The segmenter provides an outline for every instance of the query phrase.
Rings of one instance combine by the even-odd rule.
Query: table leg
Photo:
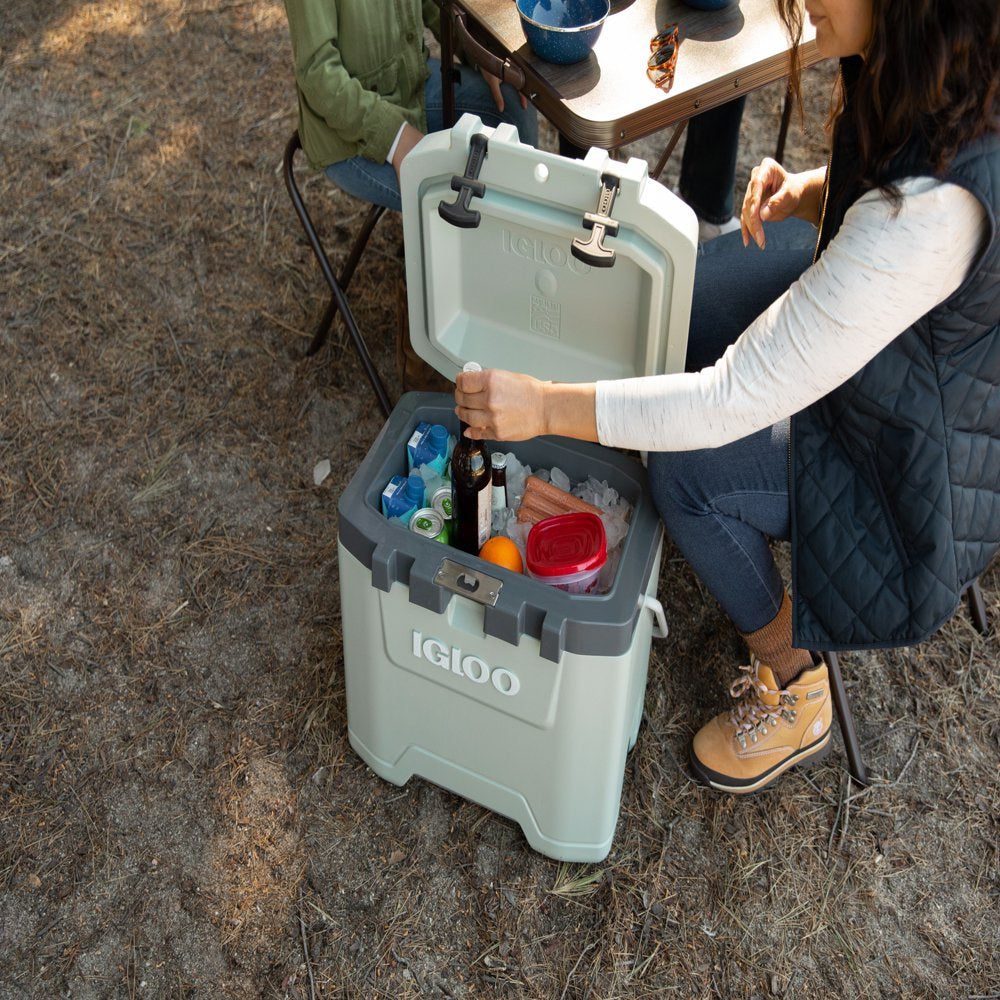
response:
[[[575,144],[561,133],[558,133],[558,150],[560,155],[566,157],[576,159],[583,159],[588,150]]]

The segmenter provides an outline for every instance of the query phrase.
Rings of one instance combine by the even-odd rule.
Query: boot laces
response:
[[[795,709],[788,707],[798,702],[798,697],[785,690],[776,691],[769,688],[759,677],[760,661],[751,653],[750,663],[740,667],[741,674],[730,688],[730,695],[735,699],[742,699],[736,709],[730,715],[730,720],[734,727],[734,735],[742,750],[746,748],[748,739],[753,743],[758,742],[759,737],[768,735],[768,727],[775,728],[781,718],[793,724],[797,715]],[[760,696],[765,694],[777,694],[779,703],[775,705],[766,704]]]

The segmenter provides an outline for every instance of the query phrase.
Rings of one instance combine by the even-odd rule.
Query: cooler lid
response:
[[[562,381],[612,379],[683,370],[697,246],[697,220],[691,208],[649,176],[645,160],[614,161],[604,149],[592,148],[583,160],[570,159],[520,143],[514,126],[485,127],[477,117],[467,114],[451,129],[427,135],[403,160],[401,182],[410,336],[415,353],[452,381],[467,360]]]

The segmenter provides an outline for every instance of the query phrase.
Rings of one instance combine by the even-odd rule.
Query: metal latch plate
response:
[[[496,605],[503,583],[497,579],[449,559],[444,559],[434,576],[434,583],[460,595],[484,605],[492,607]]]

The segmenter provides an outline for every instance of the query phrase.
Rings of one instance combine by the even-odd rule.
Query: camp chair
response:
[[[833,652],[826,652],[823,657],[828,666],[832,697],[839,721],[850,773],[856,782],[863,786],[867,786],[869,781],[857,737],[851,711],[841,673],[837,654]],[[964,590],[974,628],[982,635],[989,631],[984,600],[977,578]]]
[[[312,341],[306,352],[307,357],[314,354],[323,346],[338,310],[343,319],[352,343],[385,416],[389,416],[392,408],[389,396],[355,320],[346,295],[348,286],[374,228],[385,211],[384,206],[372,204],[352,245],[339,278],[335,274],[307,210],[294,177],[294,161],[296,152],[302,148],[297,130],[289,140],[284,151],[283,164],[284,181],[293,205],[324,277],[331,291],[331,298],[314,332]]]

